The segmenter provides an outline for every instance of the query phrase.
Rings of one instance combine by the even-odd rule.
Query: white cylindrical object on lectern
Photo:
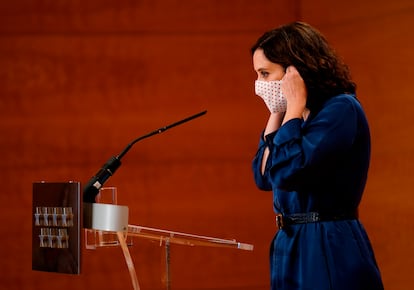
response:
[[[111,231],[117,232],[118,231],[128,231],[128,206],[123,206],[110,204],[96,203],[92,203],[92,223],[91,228],[96,230]]]

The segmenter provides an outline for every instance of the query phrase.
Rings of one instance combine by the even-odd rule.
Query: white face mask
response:
[[[265,81],[255,80],[255,93],[263,99],[266,105],[271,113],[281,112],[285,112],[287,108],[287,103],[285,98],[283,95],[281,88],[282,81]]]

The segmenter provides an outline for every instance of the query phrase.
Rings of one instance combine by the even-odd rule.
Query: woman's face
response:
[[[272,62],[267,59],[263,51],[263,49],[259,48],[254,52],[253,57],[253,67],[257,74],[257,80],[266,81],[273,81],[280,80],[284,77],[285,72],[284,68],[280,65]]]

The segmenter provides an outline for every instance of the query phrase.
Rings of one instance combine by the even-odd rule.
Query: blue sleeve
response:
[[[293,119],[287,122],[271,135],[267,135],[262,142],[254,161],[255,178],[257,186],[262,189],[269,189],[271,186],[286,190],[296,190],[305,184],[310,178],[316,174],[320,176],[335,167],[337,160],[347,152],[353,143],[357,130],[357,113],[354,106],[354,102],[346,98],[332,98],[328,103],[315,117],[308,122],[304,123],[301,119]],[[270,152],[266,167],[265,173],[261,176],[260,169],[260,165],[265,145],[269,147]]]

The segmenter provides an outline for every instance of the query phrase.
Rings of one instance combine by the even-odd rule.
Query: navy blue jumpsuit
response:
[[[312,112],[306,121],[299,119],[293,119],[285,123],[275,132],[261,138],[258,150],[253,162],[253,169],[256,185],[262,190],[273,191],[273,203],[275,212],[285,215],[315,212],[330,216],[357,211],[365,187],[370,158],[370,136],[368,124],[364,112],[355,96],[343,94],[329,99],[318,112]],[[367,233],[358,219],[338,220],[295,224],[284,227],[276,233],[271,245],[270,258],[271,285],[273,290],[311,289],[316,290],[372,290],[383,289],[381,277]],[[261,162],[266,146],[270,151],[264,174],[261,174]]]

